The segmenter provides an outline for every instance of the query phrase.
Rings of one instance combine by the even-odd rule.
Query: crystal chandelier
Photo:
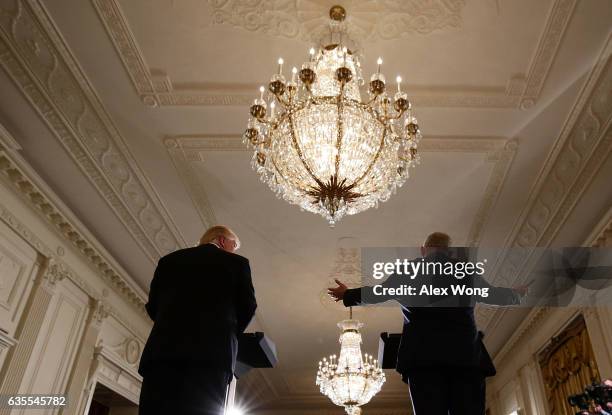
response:
[[[315,384],[320,387],[320,392],[329,397],[334,404],[344,407],[348,415],[357,415],[361,413],[360,406],[369,402],[373,396],[379,392],[385,380],[385,375],[382,369],[378,366],[378,362],[369,354],[361,355],[361,335],[359,329],[364,325],[357,320],[353,320],[351,311],[351,319],[339,322],[338,325],[342,330],[340,337],[341,350],[338,359],[335,354],[320,361]]]
[[[346,11],[340,6],[334,6],[330,11],[331,22],[330,31],[331,42],[317,49],[311,48],[309,60],[302,65],[300,70],[294,67],[289,82],[283,75],[283,59],[279,59],[277,73],[272,76],[267,93],[262,85],[259,96],[250,108],[250,117],[244,136],[245,142],[254,149],[252,164],[263,180],[279,197],[306,210],[324,216],[332,226],[345,215],[356,214],[387,200],[408,179],[408,168],[418,163],[417,147],[421,134],[406,93],[401,90],[401,78],[397,76],[397,92],[387,94],[385,76],[380,72],[382,59],[378,58],[378,70],[370,78],[367,98],[362,100],[360,87],[365,84],[357,54],[346,46],[351,41],[344,38]],[[334,43],[334,34],[340,33],[340,40]]]

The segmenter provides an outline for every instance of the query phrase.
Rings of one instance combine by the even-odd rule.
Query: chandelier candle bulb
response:
[[[381,66],[383,62],[382,58],[380,56],[377,60],[377,66],[378,64],[377,73],[379,73],[380,75],[381,70]]]
[[[396,78],[397,86],[397,92],[401,92],[401,84],[402,80],[401,76],[397,76]]]
[[[282,57],[278,59],[278,73],[279,75],[282,74],[282,67],[284,63],[284,61]]]

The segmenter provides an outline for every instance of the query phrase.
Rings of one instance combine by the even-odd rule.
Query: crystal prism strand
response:
[[[344,112],[345,126],[341,149],[339,176],[342,178],[346,178],[349,183],[353,183],[366,172],[367,168],[374,159],[378,148],[378,142],[373,138],[382,135],[380,123],[368,115],[363,114],[364,111],[359,108],[346,106]]]
[[[316,64],[315,69],[317,76],[316,80],[312,87],[313,95],[317,97],[334,97],[340,94],[340,86],[336,79],[336,70],[340,67],[345,66],[349,68],[353,74],[357,74],[355,60],[352,54],[347,53],[345,62],[344,53],[339,53],[340,47],[334,49],[328,50],[321,54],[319,59]],[[357,101],[361,101],[358,82],[359,78],[355,75],[352,80],[345,85],[345,91],[346,97]]]
[[[337,373],[358,373],[363,366],[361,351],[361,336],[358,331],[362,324],[354,320],[346,320],[339,323],[338,325],[343,331],[340,337],[341,350],[338,360],[338,366]],[[346,392],[347,395],[343,397],[344,402],[349,401],[356,400],[359,395],[359,389],[362,379],[355,376],[349,383],[349,376],[342,378],[337,378],[343,383],[347,382],[347,385],[336,385]]]
[[[344,320],[337,324],[343,331],[340,337],[341,350],[338,360],[338,370],[343,372],[346,368],[350,371],[356,371],[363,366],[361,351],[361,336],[358,331],[363,325],[359,322],[355,320]]]
[[[286,123],[279,126],[279,131],[274,137],[274,141],[272,146],[271,155],[275,162],[281,175],[287,179],[295,189],[305,188],[303,186],[311,186],[315,184],[311,177],[304,166],[301,162],[298,154],[292,142],[290,126]]]
[[[296,115],[295,129],[297,142],[302,150],[303,157],[307,164],[318,178],[328,180],[334,173],[335,158],[337,153],[336,145],[337,129],[336,123],[337,113],[335,105],[324,104],[314,109],[299,111]]]

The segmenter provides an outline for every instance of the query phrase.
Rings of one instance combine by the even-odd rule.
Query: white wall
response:
[[[612,378],[612,307],[600,307],[578,308],[559,307],[533,309],[529,315],[494,359],[499,373],[487,383],[487,402],[492,415],[507,415],[520,408],[522,415],[548,415],[541,372],[536,357],[549,343],[552,338],[557,335],[579,314],[583,314],[599,371],[603,378]],[[596,228],[585,242],[584,246],[612,247],[612,209]],[[609,296],[611,290],[606,290]]]
[[[64,408],[33,410],[0,408],[0,415],[33,413],[48,414],[86,414],[96,382],[100,382],[116,392],[137,403],[140,390],[141,378],[136,371],[143,346],[151,326],[143,308],[145,295],[123,270],[19,155],[11,140],[0,138],[0,394],[68,394],[69,405]]]

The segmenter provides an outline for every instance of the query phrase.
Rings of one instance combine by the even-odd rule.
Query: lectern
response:
[[[272,368],[278,363],[275,344],[262,332],[256,332],[254,333],[244,333],[238,337],[238,354],[234,376],[228,387],[226,395],[225,413],[230,414],[234,406],[236,384],[237,380],[253,368]]]
[[[400,342],[401,334],[397,333],[391,333],[383,332],[380,336],[378,354],[378,360],[380,364],[383,369],[396,369],[397,358]]]

